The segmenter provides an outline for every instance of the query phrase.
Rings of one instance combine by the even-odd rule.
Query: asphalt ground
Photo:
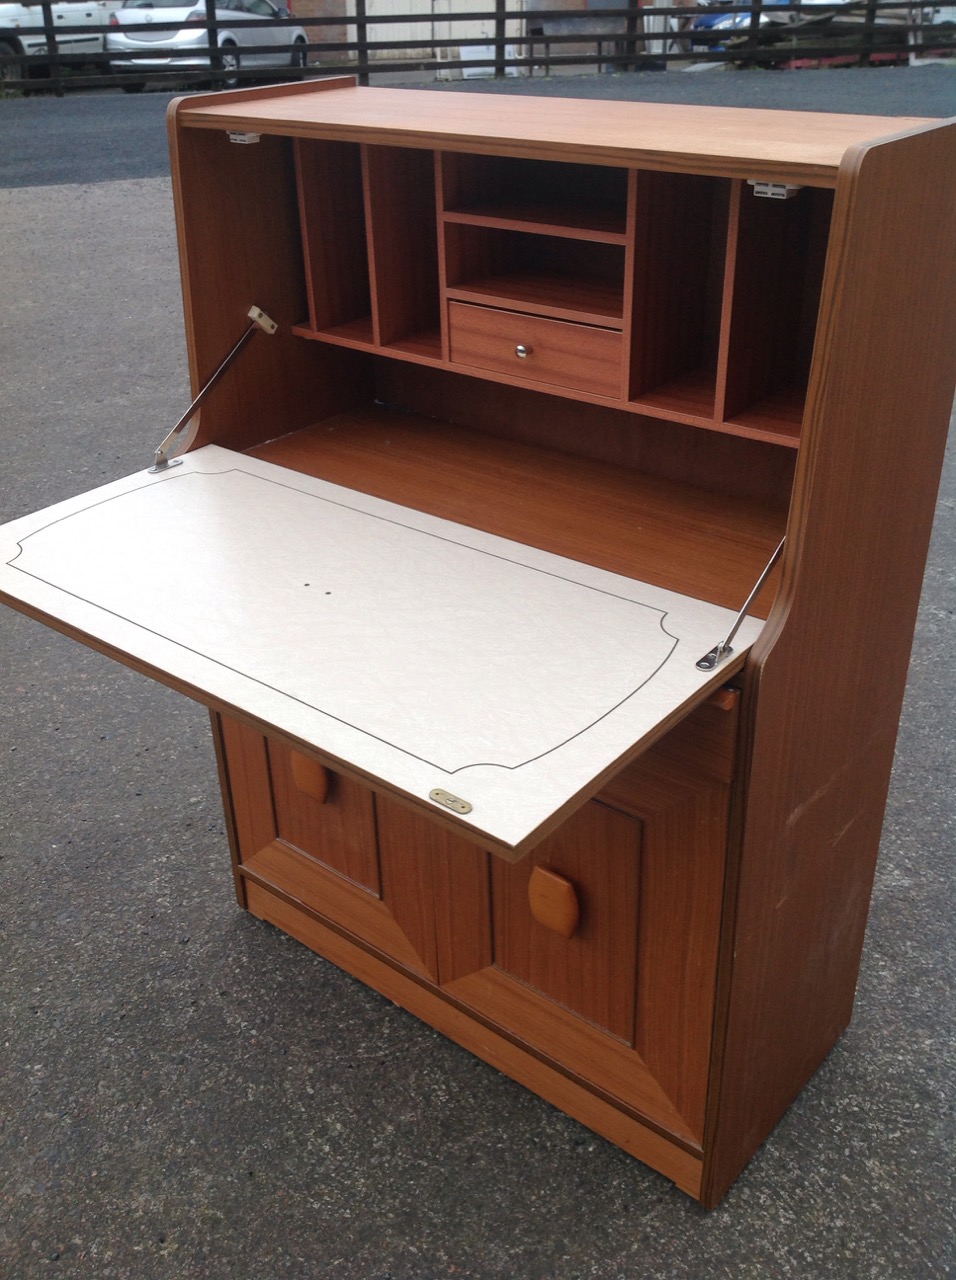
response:
[[[73,1280],[438,1280],[928,1280],[954,1274],[954,978],[956,471],[951,453],[940,494],[853,1025],[718,1209],[707,1215],[664,1180],[235,905],[207,718],[196,705],[8,610],[0,614],[0,1280],[69,1277]],[[161,92],[130,99],[116,92],[0,101],[0,510],[4,520],[141,468],[188,398]],[[956,107],[953,67],[858,72],[720,73],[577,77],[506,85],[508,91],[712,101],[935,115]],[[189,568],[189,547],[171,547],[166,564],[142,566],[163,593]]]

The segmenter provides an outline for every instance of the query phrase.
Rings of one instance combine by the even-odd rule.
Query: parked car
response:
[[[0,2],[0,83],[27,77],[31,71],[43,72],[47,52],[47,37],[42,30],[44,19],[42,4],[27,2]],[[102,54],[104,48],[103,31],[110,11],[119,6],[119,0],[55,0],[51,5],[51,14],[58,52],[73,59]]]
[[[208,68],[212,66],[206,7],[202,0],[188,7],[177,0],[124,0],[121,8],[110,15],[106,46],[114,72],[142,74],[142,79],[122,85],[128,93],[143,89],[149,72],[174,68]],[[305,66],[307,37],[303,28],[288,21],[287,11],[281,10],[270,0],[219,0],[215,8],[220,64],[225,76],[218,81],[221,88],[237,84],[239,67]]]
[[[695,39],[695,34],[704,31],[719,31],[730,35],[736,31],[749,31],[752,21],[750,12],[725,12],[725,6],[732,0],[699,0],[703,4],[713,4],[711,12],[697,15],[690,23],[691,47],[716,50],[727,48],[724,43],[699,38]],[[758,21],[760,27],[773,26],[789,26],[796,22],[797,15],[794,10],[786,9],[773,13],[773,7],[791,2],[789,0],[765,0]],[[771,12],[767,11],[766,5],[771,6]]]
[[[775,31],[779,32],[780,42],[787,42],[793,56],[799,56],[801,42],[826,42],[860,35],[861,28],[867,20],[864,6],[854,0],[802,0],[800,9],[778,7],[791,4],[793,0],[764,0],[758,23],[763,32],[762,44],[773,45]],[[735,32],[748,32],[751,25],[751,14],[747,12],[727,13],[724,8],[732,0],[699,0],[704,4],[713,3],[712,12],[697,15],[691,23],[691,44],[695,48],[726,49],[728,44],[702,38],[698,33],[709,31],[723,32],[729,40]],[[886,32],[891,40],[905,40],[907,25],[913,23],[929,27],[939,20],[934,15],[944,13],[941,9],[904,5],[898,7],[878,10],[873,20],[875,26]],[[851,59],[858,56],[857,52],[849,51]]]

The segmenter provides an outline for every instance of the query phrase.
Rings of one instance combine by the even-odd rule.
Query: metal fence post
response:
[[[60,97],[64,96],[63,78],[57,39],[53,21],[51,0],[43,0],[42,7],[44,33],[46,44],[49,70],[55,96]]]
[[[359,47],[357,53],[359,64],[358,83],[365,86],[369,85],[369,57],[366,6],[365,0],[355,0],[356,38]]]
[[[205,0],[206,22],[210,52],[210,67],[215,72],[221,72],[223,66],[218,41],[218,29],[216,17],[216,0]],[[214,75],[213,86],[217,88],[222,86]]]
[[[494,75],[496,79],[504,78],[505,74],[506,52],[506,18],[507,0],[495,0],[494,43],[495,56]]]
[[[762,0],[751,0],[751,12],[747,31],[746,46],[748,56],[743,65],[750,65],[751,59],[755,59],[759,48],[759,39],[760,21],[762,9]]]
[[[876,19],[876,0],[867,0],[864,19],[862,45],[859,57],[859,66],[868,66],[874,43],[874,31]]]
[[[639,30],[643,31],[643,19],[639,13],[641,6],[641,0],[628,0],[626,9],[625,30],[625,37],[620,50],[625,56],[625,61],[621,63],[612,63],[613,71],[633,70],[637,64],[637,38]],[[646,54],[646,44],[642,47],[642,52]]]

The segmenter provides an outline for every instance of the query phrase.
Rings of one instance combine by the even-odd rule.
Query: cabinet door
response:
[[[648,752],[523,860],[513,865],[487,858],[489,892],[468,902],[465,892],[451,893],[448,934],[439,941],[452,955],[440,968],[443,990],[563,1071],[696,1150],[702,1142],[710,1059],[729,803],[729,778],[736,714],[708,704]],[[463,884],[463,866],[479,857],[464,846],[456,852],[453,875]],[[473,941],[477,935],[487,939],[483,955]]]
[[[228,719],[218,719],[225,795],[232,824],[240,900],[246,905],[246,885],[254,883],[405,969],[553,1069],[676,1139],[690,1153],[701,1147],[709,1069],[735,716],[708,703],[632,765],[520,862],[507,863],[432,820]]]
[[[219,743],[228,816],[232,828],[238,891],[242,905],[246,905],[245,883],[253,882],[364,941],[371,950],[385,954],[411,971],[434,980],[437,976],[436,947],[426,863],[420,862],[412,848],[395,850],[390,862],[384,864],[377,849],[375,795],[358,783],[228,717],[213,717]]]
[[[640,821],[599,804],[588,804],[522,861],[510,865],[493,858],[491,869],[495,968],[561,1007],[628,1044],[633,1043],[640,860],[642,833]]]

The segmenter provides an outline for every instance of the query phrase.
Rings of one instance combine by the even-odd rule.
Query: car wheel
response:
[[[295,68],[304,69],[307,64],[307,55],[306,42],[300,38],[295,40],[292,48],[290,62],[291,67]]]
[[[0,63],[0,86],[21,78],[23,73],[18,52],[13,46],[6,42],[0,42],[0,58],[11,60]]]
[[[240,80],[238,75],[240,60],[237,47],[231,42],[224,42],[220,48],[222,75],[217,78],[221,87],[225,89],[232,89],[239,86]]]

